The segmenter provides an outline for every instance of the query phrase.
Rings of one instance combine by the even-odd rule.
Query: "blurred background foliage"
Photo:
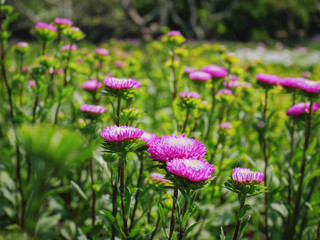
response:
[[[214,40],[218,39],[242,41],[257,41],[272,42],[272,40],[283,41],[287,43],[318,38],[317,33],[320,29],[320,2],[315,0],[197,0],[91,0],[7,0],[7,3],[13,5],[20,14],[18,21],[14,24],[13,37],[26,38],[30,37],[29,30],[39,21],[52,22],[55,17],[64,17],[72,19],[88,36],[88,40],[96,43],[112,37],[121,38],[133,38],[140,37],[146,34],[151,34],[156,37],[161,34],[161,30],[165,26],[182,31],[186,38]]]

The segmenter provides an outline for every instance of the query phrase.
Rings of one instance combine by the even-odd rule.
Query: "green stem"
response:
[[[124,232],[126,236],[126,240],[130,239],[129,238],[129,232],[127,223],[127,219],[125,211],[124,202],[125,184],[125,160],[126,154],[124,153],[122,153],[119,160],[120,172],[120,195],[121,201],[122,215]]]
[[[182,132],[182,134],[185,133],[186,127],[187,127],[189,112],[190,114],[190,108],[187,108],[186,116],[183,127]]]
[[[94,160],[90,159],[90,168],[91,180],[92,196],[92,228],[95,224],[95,212],[96,198],[96,194],[94,188],[94,178],[93,165],[93,161]]]
[[[171,222],[170,227],[169,238],[170,240],[172,236],[175,228],[175,216],[174,216],[176,211],[176,207],[174,201],[173,202],[172,209]],[[177,200],[178,198],[178,189],[176,188],[174,188],[174,196]]]
[[[121,97],[118,96],[117,103],[117,126],[120,126],[120,118],[121,104]]]
[[[209,113],[208,124],[207,133],[206,131],[205,139],[203,140],[207,140],[209,137],[211,130],[212,121],[215,105],[215,96],[216,94],[215,89],[212,81],[211,95],[212,97],[212,105]]]
[[[239,215],[241,211],[244,206],[246,197],[246,195],[243,195],[241,198],[240,207],[238,215],[238,219],[236,225],[235,231],[233,236],[233,240],[237,240],[240,228],[241,221],[239,217]]]

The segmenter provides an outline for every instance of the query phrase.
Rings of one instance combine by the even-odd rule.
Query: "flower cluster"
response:
[[[229,74],[228,73],[227,69],[225,69],[225,68],[218,65],[212,64],[213,65],[208,65],[203,67],[201,70],[203,72],[209,73],[210,74],[212,78],[222,78]]]
[[[310,109],[310,102],[305,102],[307,103],[298,103],[292,106],[288,109],[287,114],[289,116],[299,116],[308,113]],[[312,107],[312,111],[316,111],[320,108],[320,104],[317,102],[315,102]]]
[[[89,80],[83,83],[82,85],[82,89],[84,89],[88,91],[95,91],[101,88],[102,84],[99,80],[95,79],[91,79],[93,80]]]

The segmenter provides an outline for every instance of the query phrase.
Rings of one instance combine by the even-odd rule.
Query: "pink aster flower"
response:
[[[137,128],[129,126],[115,126],[117,125],[108,127],[101,132],[101,137],[105,139],[108,142],[120,142],[128,140],[138,139],[142,136],[143,132],[143,131]]]
[[[208,65],[203,67],[201,70],[203,72],[209,73],[212,76],[210,77],[217,78],[221,78],[225,77],[228,73],[227,69],[225,69],[225,68],[218,65],[212,64],[213,65]]]
[[[29,80],[28,83],[29,86],[33,88],[37,85],[35,80]]]
[[[85,104],[81,106],[80,109],[83,112],[93,114],[102,114],[106,112],[106,108],[104,106],[100,105],[91,105]]]
[[[305,114],[309,112],[310,108],[310,102],[305,102],[307,103],[298,103],[292,106],[288,109],[287,114],[289,116],[297,116]],[[312,111],[316,111],[320,108],[320,104],[317,102],[316,102],[313,104]]]
[[[221,89],[217,91],[216,95],[222,95],[220,94],[229,95],[233,95],[232,90],[225,88],[226,89]]]
[[[193,71],[195,72],[191,72],[189,75],[189,78],[196,81],[206,81],[210,79],[211,79],[212,76],[208,73],[200,71]]]
[[[162,138],[152,142],[148,150],[146,150],[150,153],[149,158],[161,161],[167,161],[171,160],[175,158],[186,158],[199,159],[204,158],[207,150],[205,146],[201,141],[191,138],[186,137],[185,134],[176,136],[172,135],[168,136],[162,136]]]
[[[70,20],[65,18],[55,18],[54,20],[54,24],[59,25],[64,25],[71,26],[73,25],[73,21]]]
[[[189,74],[193,72],[197,71],[197,69],[193,67],[185,67],[184,69],[184,73],[187,74]]]
[[[109,54],[109,50],[108,49],[100,48],[96,48],[95,53],[100,56],[108,56]]]
[[[110,77],[108,77],[104,79],[104,84],[105,82],[106,87],[114,89],[124,90],[127,89],[138,88],[137,86],[139,85],[138,81],[134,79],[121,79]]]
[[[193,182],[197,182],[204,181],[211,178],[211,174],[215,171],[214,166],[214,165],[209,164],[206,160],[188,159],[173,159],[173,160],[166,162],[167,168],[169,172],[180,177],[188,179]]]
[[[166,179],[165,180],[165,176],[164,174],[152,172],[151,174],[150,172],[149,178],[154,181],[162,183],[171,183],[171,181]]]
[[[60,51],[69,51],[69,50],[73,51],[78,49],[77,45],[73,44],[71,46],[69,45],[63,45],[60,49]]]
[[[249,170],[251,169],[244,168],[240,168],[238,167],[233,169],[232,178],[234,182],[240,183],[244,183],[255,182],[260,183],[262,182],[264,178],[264,174],[260,172],[256,172]]]
[[[150,147],[150,144],[156,140],[160,139],[157,135],[149,132],[144,131],[143,136],[142,134],[141,139],[145,142],[147,142],[145,146],[148,147]]]
[[[303,80],[302,80],[297,83],[297,87],[305,92],[312,94],[316,94],[320,93],[320,81],[314,81],[305,79]]]
[[[230,122],[221,122],[219,126],[220,126],[220,129],[224,129],[227,130],[232,129],[232,126]]]
[[[179,95],[180,98],[186,98],[190,99],[191,98],[195,98],[200,99],[200,94],[196,92],[181,92]]]
[[[38,22],[35,26],[36,29],[45,29],[56,32],[57,30],[57,28],[47,23],[42,22]]]
[[[122,68],[124,64],[122,61],[115,61],[115,67],[120,68]]]
[[[16,45],[16,47],[27,48],[29,47],[28,43],[24,42],[18,42]]]
[[[83,89],[90,91],[95,91],[99,89],[100,87],[101,89],[102,83],[100,82],[96,79],[91,79],[93,80],[89,80],[83,83],[82,88]]]
[[[297,88],[298,84],[300,81],[304,81],[306,79],[302,78],[283,78],[279,83],[279,85],[283,86],[281,87],[292,88]]]
[[[181,32],[176,30],[172,30],[168,32],[167,35],[170,36],[180,36],[181,34]]]
[[[28,67],[24,66],[26,67],[22,67],[21,69],[21,73],[27,72],[28,71]]]
[[[256,76],[257,81],[260,82],[269,84],[274,85],[280,84],[282,80],[282,78],[274,75],[270,75],[262,73],[258,74]]]

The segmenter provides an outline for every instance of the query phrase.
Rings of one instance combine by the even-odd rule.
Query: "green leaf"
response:
[[[200,220],[199,222],[196,222],[189,227],[186,231],[183,237],[183,239],[186,239],[189,233],[199,224],[200,224]]]
[[[129,188],[128,186],[125,190],[124,197],[124,202],[125,216],[127,216],[130,208],[131,198],[131,193]]]
[[[72,186],[68,185],[68,186],[59,187],[51,190],[46,193],[45,198],[47,198],[54,195],[61,193],[66,192],[72,189]]]
[[[102,210],[101,212],[100,210],[101,215],[105,216],[108,221],[112,224],[121,235],[124,238],[126,238],[126,236],[120,226],[117,221],[112,215],[111,213],[106,210]],[[109,226],[108,225],[107,230],[109,230]]]
[[[196,208],[196,204],[192,204],[188,209],[184,216],[183,217],[182,224],[182,228],[184,228],[187,222],[187,221],[191,215],[192,215]]]
[[[177,236],[175,230],[172,235],[171,240],[177,240]]]
[[[239,236],[241,237],[242,232],[246,226],[249,221],[251,217],[251,215],[248,215],[244,217],[240,225]]]
[[[71,183],[81,196],[86,200],[88,200],[88,198],[87,197],[78,184],[73,181],[71,181]]]
[[[159,212],[162,223],[163,229],[164,232],[166,237],[168,238],[168,236],[166,232],[166,227],[165,214],[163,209],[160,203],[157,204],[158,208],[158,212]]]
[[[225,240],[226,239],[224,233],[224,231],[221,225],[220,229],[221,233],[220,236],[220,240]]]
[[[241,221],[247,212],[248,211],[253,208],[249,205],[247,204],[245,205],[244,206],[241,210],[239,214],[239,220]]]

